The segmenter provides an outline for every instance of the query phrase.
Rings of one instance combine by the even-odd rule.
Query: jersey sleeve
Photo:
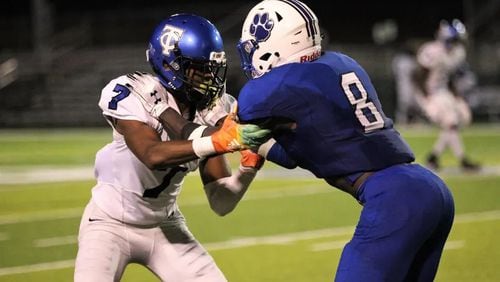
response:
[[[119,119],[128,120],[135,120],[147,123],[149,114],[143,107],[140,101],[132,93],[129,86],[129,79],[125,76],[121,76],[109,82],[103,89],[101,93],[100,99],[98,104],[102,111],[103,115]]]
[[[273,97],[273,91],[275,88],[272,83],[261,82],[264,78],[262,77],[258,79],[248,81],[240,91],[238,98],[238,117],[240,121],[245,123],[250,122],[254,122],[257,120],[261,120],[272,117],[272,110],[282,103],[281,99]],[[274,73],[268,73],[272,75]]]
[[[159,122],[150,115],[143,106],[140,100],[132,93],[133,85],[137,84],[138,78],[145,86],[139,89],[139,91],[147,91],[147,89],[164,89],[155,84],[159,84],[159,82],[155,80],[153,76],[149,74],[144,73],[139,76],[132,74],[124,75],[112,80],[102,89],[99,101],[99,107],[101,108],[103,116],[126,120],[136,120],[150,125],[154,128],[158,127]],[[163,95],[167,100],[167,95],[166,90],[162,90],[157,95]]]
[[[288,169],[292,169],[297,167],[297,162],[288,155],[282,146],[278,143],[274,143],[273,145],[267,154],[266,159],[267,160],[279,165],[283,167]]]

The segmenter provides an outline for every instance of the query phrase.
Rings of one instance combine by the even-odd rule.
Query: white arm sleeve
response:
[[[234,209],[245,193],[256,175],[258,169],[240,166],[237,172],[228,177],[218,179],[205,185],[204,188],[211,207],[214,212],[221,216],[223,216],[229,213]]]
[[[272,147],[276,142],[277,141],[273,138],[270,138],[269,140],[264,143],[260,146],[259,145],[258,151],[257,153],[261,156],[265,158],[267,158],[267,156],[269,152]]]

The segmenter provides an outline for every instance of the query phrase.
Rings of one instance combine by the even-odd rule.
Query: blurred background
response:
[[[210,19],[222,33],[229,63],[228,92],[236,97],[245,79],[240,69],[236,46],[246,14],[258,1],[193,1],[123,0],[119,1],[3,0],[0,6],[0,281],[71,281],[77,248],[77,234],[81,215],[95,183],[93,168],[95,153],[111,139],[111,132],[97,105],[101,90],[109,81],[121,75],[135,71],[152,72],[144,56],[150,35],[160,21],[174,13],[192,12]],[[398,129],[415,152],[417,162],[423,162],[440,130],[409,109],[417,104],[397,90],[412,64],[416,50],[425,42],[433,39],[440,21],[458,18],[464,22],[468,33],[467,99],[472,109],[474,124],[465,130],[463,136],[468,153],[484,167],[478,172],[462,171],[450,150],[443,154],[443,169],[438,172],[452,189],[456,204],[455,223],[445,249],[436,282],[476,281],[487,282],[499,281],[500,181],[500,0],[382,1],[320,1],[304,0],[317,14],[324,37],[324,48],[343,52],[357,60],[368,72],[376,88],[385,113],[399,124]],[[178,202],[192,232],[214,257],[229,280],[239,282],[272,281],[302,282],[307,281],[331,281],[343,247],[351,236],[361,208],[350,196],[301,170],[285,170],[267,162],[238,208],[223,219],[210,211],[198,174],[189,174]],[[146,269],[133,264],[127,270],[122,281],[159,281]],[[239,165],[239,153],[228,156],[234,169]]]
[[[210,19],[222,33],[229,62],[228,92],[236,96],[245,79],[239,67],[239,60],[235,48],[244,18],[250,9],[258,1],[162,1],[154,0],[138,1],[122,0],[118,1],[4,0],[0,12],[0,128],[36,127],[93,127],[106,125],[97,106],[101,88],[110,80],[120,75],[138,70],[151,71],[145,59],[145,50],[152,30],[164,18],[177,12],[193,12]],[[475,76],[476,86],[470,98],[475,120],[479,122],[494,122],[500,118],[500,0],[475,1],[471,0],[420,1],[368,1],[335,1],[328,4],[331,8],[326,7],[324,1],[305,1],[317,13],[324,36],[324,47],[346,53],[360,62],[371,76],[388,116],[395,118],[397,96],[392,66],[394,56],[401,52],[414,52],[422,42],[432,39],[440,20],[458,18],[465,23],[468,33],[468,61]]]

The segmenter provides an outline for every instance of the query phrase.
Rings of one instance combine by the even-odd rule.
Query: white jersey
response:
[[[463,45],[455,45],[450,49],[448,50],[443,42],[438,40],[436,40],[424,44],[417,52],[417,60],[419,64],[428,69],[429,69],[430,73],[425,85],[426,89],[430,94],[435,93],[448,88],[449,76],[457,70],[461,65],[465,63],[466,56],[466,52]]]
[[[92,197],[95,203],[109,216],[123,222],[132,224],[145,225],[156,224],[177,210],[176,199],[180,192],[184,177],[189,172],[197,169],[199,160],[189,162],[175,167],[162,170],[150,170],[129,150],[122,135],[113,128],[113,141],[102,148],[96,153],[95,168],[96,185],[92,190]],[[99,106],[104,116],[125,120],[135,120],[145,123],[150,126],[160,134],[162,142],[170,139],[160,122],[151,116],[143,107],[140,100],[130,92],[130,86],[140,80],[142,85],[141,89],[133,88],[137,91],[147,91],[165,99],[173,109],[179,111],[173,97],[161,84],[155,76],[145,73],[138,73],[121,76],[111,81],[103,88],[99,102]],[[230,111],[235,99],[228,94],[224,94],[213,109],[196,113],[194,122],[205,125],[213,125]],[[108,118],[108,122],[112,125]]]

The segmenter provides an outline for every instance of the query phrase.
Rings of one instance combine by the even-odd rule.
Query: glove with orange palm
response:
[[[254,152],[248,149],[240,151],[241,156],[240,163],[241,167],[246,168],[248,168],[258,170],[262,167],[265,161],[265,158]]]
[[[236,122],[236,113],[230,113],[225,119],[220,129],[211,135],[213,144],[216,152],[219,153],[223,153],[236,151],[244,149],[254,148],[258,148],[259,146],[270,138],[270,130],[260,128],[259,126],[252,124],[240,124]]]
[[[196,155],[200,157],[204,157],[214,154],[221,154],[229,152],[239,151],[252,148],[257,148],[271,137],[269,129],[263,129],[256,125],[252,124],[241,124],[237,123],[236,112],[236,107],[235,110],[226,117],[221,127],[210,136],[193,139],[193,149]]]

